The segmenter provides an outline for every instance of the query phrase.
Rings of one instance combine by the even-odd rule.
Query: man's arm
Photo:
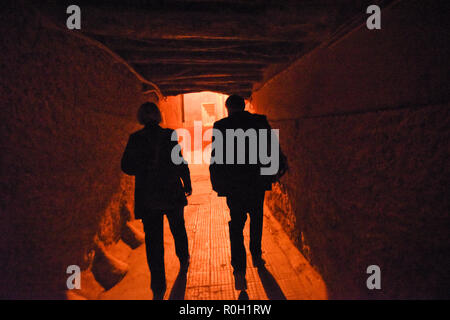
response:
[[[288,169],[288,165],[287,158],[282,151],[281,146],[279,142],[279,137],[277,137],[277,142],[279,149],[279,159],[278,157],[279,165],[278,172],[274,175],[273,179],[273,183],[279,181],[282,176],[286,173]],[[263,127],[271,132],[272,129],[268,121],[266,116],[262,116],[262,119]],[[266,136],[268,137],[268,139],[267,146],[268,144],[269,153],[273,152],[270,150],[271,146],[271,134],[270,134]]]

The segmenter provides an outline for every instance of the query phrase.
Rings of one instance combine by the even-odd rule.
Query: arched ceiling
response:
[[[319,45],[348,29],[356,19],[361,22],[368,4],[385,4],[390,1],[360,0],[211,0],[131,0],[127,1],[113,0],[93,1],[81,0],[76,2],[82,9],[82,33],[101,42],[123,58],[144,78],[157,84],[164,95],[175,95],[183,93],[203,91],[215,91],[229,94],[234,93],[247,97],[265,81],[292,62]],[[37,7],[59,25],[64,26],[67,18],[66,9],[70,2],[53,0],[32,2]]]

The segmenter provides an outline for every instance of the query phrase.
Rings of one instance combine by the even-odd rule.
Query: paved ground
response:
[[[239,292],[234,290],[234,282],[230,260],[230,250],[228,230],[229,213],[224,198],[218,198],[211,188],[207,166],[190,166],[194,193],[189,199],[189,206],[184,210],[191,257],[191,263],[187,277],[177,277],[179,265],[174,248],[174,244],[167,221],[165,221],[165,256],[168,287],[165,299],[208,300],[238,299]],[[249,252],[247,276],[248,288],[247,293],[250,299],[326,299],[326,290],[322,279],[294,246],[275,219],[267,212],[265,212],[262,247],[267,270],[259,273],[253,266]],[[129,264],[129,270],[124,279],[111,289],[100,294],[99,299],[153,299],[149,288],[150,278],[145,255],[145,244],[134,250],[125,249],[126,244],[119,244],[116,249],[116,256]],[[247,249],[249,238],[249,218],[244,232]],[[141,221],[135,221],[136,226],[142,229]]]

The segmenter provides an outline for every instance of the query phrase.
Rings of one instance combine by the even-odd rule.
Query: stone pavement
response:
[[[174,248],[174,243],[166,218],[165,222],[165,258],[168,289],[164,299],[208,300],[238,300],[239,292],[234,289],[234,280],[230,263],[230,248],[228,230],[229,213],[224,198],[219,198],[211,189],[208,167],[204,165],[190,165],[193,187],[193,193],[185,210],[185,219],[191,257],[191,263],[187,276],[177,278],[179,265]],[[260,272],[253,267],[249,250],[247,268],[248,295],[251,300],[282,299],[327,299],[325,284],[319,275],[309,264],[290,240],[277,221],[265,210],[262,248],[267,270]],[[145,244],[131,251],[123,259],[129,264],[129,270],[126,276],[113,288],[100,294],[99,299],[152,299],[152,294],[149,288],[150,276],[146,262]],[[249,236],[249,218],[244,231],[245,242],[248,250]],[[133,223],[142,230],[142,223],[138,220]]]

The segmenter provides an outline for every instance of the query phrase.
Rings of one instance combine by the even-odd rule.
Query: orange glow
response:
[[[193,121],[202,121],[204,127],[212,127],[213,123],[218,120],[227,116],[227,111],[225,107],[225,102],[228,96],[223,94],[208,91],[186,94],[183,96],[184,102],[184,118],[183,120],[185,129],[193,127]]]

